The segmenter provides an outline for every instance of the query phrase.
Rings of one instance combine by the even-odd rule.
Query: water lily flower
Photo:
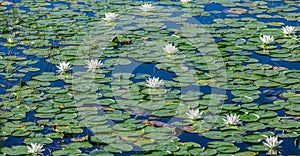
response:
[[[176,47],[171,44],[168,44],[162,49],[169,54],[173,54],[177,52],[178,50]]]
[[[284,28],[283,26],[281,30],[283,31],[284,35],[288,35],[295,34],[297,30],[298,29],[294,29],[296,28],[292,26],[285,26]]]
[[[42,149],[43,147],[43,145],[35,143],[31,143],[31,146],[27,146],[28,152],[34,154],[38,154],[43,155],[43,153],[42,152],[46,149]]]
[[[269,148],[269,149],[273,149],[278,147],[283,141],[282,140],[278,141],[278,137],[276,136],[268,136],[270,137],[266,136],[264,137],[266,137],[265,141],[267,142],[263,142],[263,145]]]
[[[183,3],[187,3],[193,1],[191,0],[179,0]]]
[[[199,112],[199,109],[190,109],[186,114],[188,117],[189,118],[193,120],[195,120],[201,118],[201,116],[203,113],[204,112]]]
[[[154,7],[153,8],[152,4],[148,4],[146,3],[142,5],[139,7],[139,8],[145,12],[151,11]]]
[[[67,62],[62,62],[57,66],[56,66],[59,70],[56,71],[60,74],[63,74],[67,72],[67,71],[71,69],[71,65]]]
[[[269,44],[273,42],[274,42],[274,36],[268,35],[262,35],[261,37],[260,35],[260,40],[265,44]]]
[[[238,115],[234,114],[228,114],[230,115],[227,114],[225,118],[221,119],[223,120],[225,125],[237,125],[241,124],[241,122]]]
[[[115,13],[105,13],[105,18],[101,18],[104,20],[108,21],[112,21],[116,20],[117,16],[119,15]]]
[[[84,66],[88,68],[88,70],[86,71],[91,72],[95,72],[96,69],[101,67],[103,64],[100,60],[99,62],[98,59],[93,59],[95,60],[87,60],[86,63],[87,66]]]
[[[148,78],[150,79],[146,80],[147,84],[145,85],[151,88],[158,88],[164,84],[163,80],[159,80],[159,78],[158,78],[152,77],[154,78]]]
[[[14,40],[11,38],[7,38],[7,42],[10,44],[14,43]]]

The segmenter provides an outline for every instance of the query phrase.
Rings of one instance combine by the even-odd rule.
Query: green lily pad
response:
[[[50,138],[49,138],[41,136],[35,136],[37,137],[30,138],[26,138],[24,139],[24,143],[28,144],[32,143],[45,144],[50,144],[54,141]]]
[[[52,73],[48,73],[44,72],[43,74],[35,76],[32,77],[32,79],[45,82],[52,82],[58,80],[58,77]]]
[[[60,150],[57,150],[51,153],[53,156],[57,156],[70,155],[77,155],[81,154],[81,151],[78,149],[64,149]]]
[[[253,146],[249,146],[247,149],[251,151],[265,152],[269,150],[268,148],[263,145],[251,145]]]
[[[118,143],[112,143],[114,144],[109,144],[109,145],[104,147],[104,150],[108,152],[118,153],[127,152],[131,151],[133,148],[131,145]]]
[[[12,155],[26,155],[30,153],[27,152],[28,150],[26,146],[12,146],[12,148],[5,147],[1,148],[1,152],[5,154]]]

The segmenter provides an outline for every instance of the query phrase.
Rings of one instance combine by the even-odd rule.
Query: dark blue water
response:
[[[254,103],[261,104],[268,103],[272,103],[276,100],[278,100],[282,99],[284,100],[281,96],[279,96],[287,90],[287,89],[279,87],[275,87],[277,88],[261,88],[258,90],[262,93],[260,93],[260,97],[259,98],[254,100]]]
[[[210,16],[195,16],[196,19],[202,24],[213,24],[213,20],[216,19],[220,18],[221,19],[227,18],[227,14],[228,15],[231,13],[226,13],[226,10],[230,8],[228,8],[221,5],[222,4],[211,2],[213,3],[205,4],[205,11],[209,12],[212,11],[221,11],[223,12],[219,14],[211,13]],[[238,19],[247,17],[256,18],[258,22],[262,22],[266,23],[271,22],[281,22],[285,24],[285,25],[298,26],[300,25],[299,22],[295,21],[289,21],[285,19],[281,18],[272,18],[268,19],[262,18],[258,18],[255,16],[259,14],[256,14],[246,14],[248,13],[239,15],[238,14],[237,21],[239,21]],[[283,5],[285,3],[280,1],[278,2],[268,2],[268,6],[271,7],[275,7]],[[274,13],[262,12],[260,14],[264,14],[275,15],[278,13]],[[248,7],[238,6],[238,8],[242,8],[248,10]],[[282,26],[268,26],[271,28],[277,28]]]
[[[286,68],[290,70],[300,70],[300,63],[298,62],[290,62],[278,59],[272,58],[270,56],[262,55],[258,54],[254,52],[252,52],[252,54],[248,57],[253,58],[258,59],[259,63],[266,64],[273,66],[282,67]],[[251,63],[243,63],[243,65],[246,65]]]
[[[132,60],[132,64],[128,66],[117,66],[119,67],[115,68],[115,71],[119,72],[128,72],[136,74],[147,74],[151,76],[152,77],[158,77],[161,79],[166,80],[170,80],[177,75],[175,73],[171,73],[164,70],[158,69],[155,67],[156,63],[151,64],[145,63],[139,63]],[[133,81],[134,83],[144,81],[144,80],[135,79],[134,77]]]

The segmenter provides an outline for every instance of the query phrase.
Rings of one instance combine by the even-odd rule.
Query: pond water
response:
[[[208,1],[192,0],[187,2],[166,0],[162,1],[107,0],[93,1],[40,1],[19,0],[0,2],[1,17],[0,56],[0,122],[1,126],[0,155],[181,155],[250,155],[300,155],[299,134],[300,130],[300,47],[299,40],[300,2],[291,0],[244,1],[212,0]],[[284,34],[283,27],[287,30]]]

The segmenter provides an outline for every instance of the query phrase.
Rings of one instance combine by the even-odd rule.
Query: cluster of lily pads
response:
[[[3,90],[0,103],[1,139],[3,146],[0,151],[4,155],[94,155],[112,155],[122,153],[141,155],[255,155],[259,153],[271,154],[286,153],[285,147],[281,148],[282,142],[288,142],[288,138],[293,138],[295,150],[299,148],[299,132],[300,123],[298,117],[300,113],[299,79],[300,71],[286,67],[274,66],[255,58],[254,54],[263,55],[273,60],[299,62],[299,36],[296,25],[290,26],[284,23],[263,23],[260,19],[282,18],[287,21],[299,21],[300,15],[292,12],[300,8],[291,1],[285,1],[284,5],[268,9],[271,2],[255,1],[251,2],[239,1],[194,1],[190,0],[170,1],[161,1],[154,3],[142,3],[134,1],[111,0],[106,2],[93,1],[77,2],[37,2],[23,1],[16,3],[4,2],[0,9],[3,13],[1,27],[1,45],[7,51],[1,52],[0,67],[0,83]],[[214,19],[212,24],[201,24],[195,19],[196,15],[202,18],[219,15],[224,14],[226,18]],[[219,10],[205,11],[206,6],[218,4],[230,9],[227,13]],[[153,69],[138,69],[143,65],[153,65]],[[195,141],[191,139],[196,133],[199,141]],[[164,72],[173,76],[169,78],[159,72]],[[181,134],[187,134],[188,138],[181,138]],[[238,144],[243,144],[246,148],[242,150]],[[242,17],[245,14],[257,17]],[[259,102],[266,98],[269,102]],[[204,137],[209,141],[203,142]]]

